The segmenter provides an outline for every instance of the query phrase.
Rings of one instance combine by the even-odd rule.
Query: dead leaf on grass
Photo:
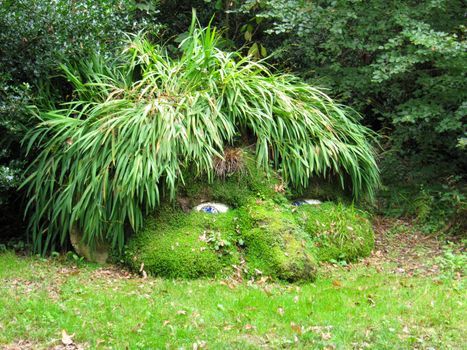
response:
[[[193,350],[203,349],[206,348],[207,344],[207,342],[203,340],[202,341],[198,341],[194,343],[193,344]]]
[[[302,333],[302,328],[301,326],[296,324],[293,322],[291,322],[290,325],[292,330],[299,335],[303,334]]]
[[[341,287],[342,285],[342,283],[341,282],[337,280],[333,280],[332,283],[335,287]]]
[[[75,334],[70,335],[69,336],[65,330],[62,330],[62,338],[61,340],[63,345],[72,345],[74,342],[72,338],[73,338]]]
[[[254,329],[253,330],[257,328],[255,326],[250,324],[246,324],[244,328],[246,329],[244,330],[250,330]]]

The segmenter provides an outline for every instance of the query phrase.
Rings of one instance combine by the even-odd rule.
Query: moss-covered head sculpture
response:
[[[135,36],[117,59],[112,62],[97,54],[79,65],[67,64],[61,67],[74,90],[72,100],[51,111],[38,107],[37,114],[41,122],[26,138],[29,150],[34,144],[41,150],[31,167],[25,184],[28,188],[31,231],[36,252],[44,252],[54,244],[64,244],[73,226],[82,232],[84,241],[91,244],[103,240],[120,249],[124,247],[125,229],[127,224],[136,232],[142,229],[145,215],[158,207],[161,199],[168,197],[173,201],[189,170],[191,176],[206,176],[208,182],[215,178],[215,158],[222,158],[226,148],[235,145],[253,145],[256,167],[265,170],[271,165],[279,172],[285,183],[295,186],[307,186],[311,176],[335,176],[343,186],[352,190],[355,196],[372,193],[378,183],[378,172],[370,140],[372,136],[369,130],[358,123],[358,116],[351,110],[337,104],[321,91],[290,75],[273,73],[262,63],[234,52],[224,52],[218,48],[219,38],[214,27],[199,28],[194,18],[188,37],[179,45],[180,53],[173,57],[162,47],[141,36]]]
[[[234,275],[238,278],[270,278],[292,282],[299,281],[311,281],[316,277],[318,261],[353,261],[372,252],[374,238],[370,223],[362,212],[348,206],[327,202],[317,205],[294,206],[286,197],[282,181],[274,171],[258,169],[251,153],[235,148],[235,161],[229,156],[230,161],[219,161],[218,166],[222,169],[236,169],[208,184],[207,178],[189,179],[179,190],[175,203],[165,203],[152,215],[148,217],[144,228],[129,240],[125,255],[126,262],[136,271],[143,265],[145,271],[154,275],[175,278],[190,278]],[[193,210],[201,203],[218,202],[228,205],[230,209],[226,212],[212,213]]]

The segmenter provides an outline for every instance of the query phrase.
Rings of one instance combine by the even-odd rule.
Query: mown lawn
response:
[[[303,285],[278,284],[261,281],[240,283],[213,280],[175,281],[150,278],[144,279],[110,267],[106,268],[83,264],[78,267],[60,260],[23,257],[8,252],[0,255],[0,346],[6,349],[23,348],[29,349],[62,347],[62,330],[73,336],[74,343],[65,348],[166,349],[245,349],[268,348],[329,349],[463,349],[466,331],[465,293],[461,279],[444,278],[439,275],[422,274],[413,276],[395,273],[396,266],[388,262],[374,265],[367,262],[356,264],[346,268],[336,267],[325,269],[316,283]]]

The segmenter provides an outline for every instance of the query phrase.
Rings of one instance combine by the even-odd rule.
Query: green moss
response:
[[[358,210],[352,206],[348,206],[327,202],[317,206],[302,206],[297,209],[296,213],[298,220],[302,225],[312,240],[315,247],[317,258],[321,261],[352,261],[369,255],[374,245],[374,234],[371,225],[364,212]]]
[[[209,201],[216,201],[224,203],[234,208],[239,208],[248,204],[252,198],[269,199],[279,203],[287,203],[286,197],[281,193],[276,192],[276,188],[281,185],[281,181],[275,172],[257,167],[255,160],[251,153],[243,151],[243,160],[244,168],[240,171],[229,175],[224,179],[216,177],[210,180],[205,176],[193,177],[185,174],[185,185],[180,187],[178,199],[181,204],[185,204],[191,208],[202,202]]]
[[[180,210],[165,206],[152,217],[148,218],[145,229],[133,237],[130,241],[126,251],[126,260],[134,270],[138,270],[143,262],[145,271],[153,275],[174,278],[192,278],[214,276],[222,274],[225,268],[238,261],[238,254],[235,247],[236,232],[234,223],[236,220],[234,211],[223,215],[212,215],[201,213],[184,213]]]
[[[340,260],[351,261],[370,253],[374,243],[373,231],[363,212],[357,210],[350,206],[338,205],[328,202],[318,206],[303,206],[292,209],[283,191],[277,191],[281,184],[280,178],[272,170],[268,172],[257,168],[249,152],[243,152],[244,168],[224,178],[215,178],[209,183],[206,177],[193,178],[188,176],[174,206],[165,205],[152,217],[147,220],[146,228],[130,240],[127,258],[133,268],[137,270],[144,261],[146,271],[159,276],[189,278],[227,275],[233,273],[232,264],[241,265],[248,278],[260,274],[287,281],[310,281],[316,277],[316,260],[325,261]],[[232,207],[227,213],[215,215],[190,212],[193,207],[205,201],[222,202]]]
[[[232,264],[238,265],[241,260],[245,261],[244,270],[249,278],[261,274],[288,281],[313,280],[316,275],[316,265],[314,259],[309,252],[310,240],[302,229],[298,226],[292,213],[287,207],[283,207],[271,201],[265,201],[251,197],[244,207],[231,210],[224,214],[185,213],[178,209],[170,209],[166,207],[148,220],[145,230],[131,239],[127,250],[126,259],[133,269],[138,270],[143,262],[146,271],[154,275],[175,278],[193,278],[207,276],[211,277],[232,274]]]
[[[262,201],[249,204],[247,211],[252,225],[252,229],[244,233],[246,248],[246,258],[249,268],[257,269],[266,274],[280,279],[289,281],[308,280],[313,280],[316,275],[316,264],[314,259],[309,252],[310,244],[309,239],[301,228],[296,222],[294,216],[288,207],[278,205],[270,201]]]
[[[328,201],[348,203],[352,203],[353,199],[352,194],[349,189],[343,189],[341,183],[336,179],[331,176],[325,179],[323,178],[314,177],[310,180],[310,184],[305,188],[295,187],[290,189],[291,193],[289,197],[294,200],[297,199],[318,199],[322,201]]]

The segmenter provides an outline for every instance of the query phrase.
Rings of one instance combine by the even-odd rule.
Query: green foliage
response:
[[[456,246],[451,242],[443,248],[443,255],[437,258],[437,261],[443,272],[445,277],[452,278],[458,278],[467,275],[467,253],[459,249],[455,250]],[[465,241],[464,244],[465,247]]]
[[[410,186],[398,186],[390,189],[385,188],[381,191],[376,207],[373,209],[380,214],[391,217],[406,217],[413,218],[416,228],[421,231],[428,234],[451,234],[461,236],[467,232],[467,222],[466,218],[467,210],[466,189],[460,177],[451,177],[446,184],[440,185],[435,185],[421,186],[417,188]]]
[[[116,47],[122,44],[124,31],[137,30],[148,26],[147,19],[137,20],[138,13],[135,2],[131,0],[113,0],[100,4],[88,0],[79,2],[68,0],[49,1],[41,0],[3,0],[0,5],[0,127],[6,137],[1,141],[16,141],[23,136],[26,128],[31,127],[31,115],[27,111],[26,106],[31,103],[40,103],[49,104],[53,101],[41,101],[40,96],[50,90],[66,90],[58,93],[66,95],[68,90],[62,80],[50,81],[59,67],[59,62],[65,59],[79,60],[92,52],[99,51],[108,58]],[[52,93],[48,98],[54,97]]]
[[[333,175],[340,179],[341,185],[351,187],[355,195],[372,194],[378,183],[378,171],[369,141],[374,135],[358,123],[358,116],[352,111],[335,103],[321,91],[291,76],[271,73],[266,66],[236,52],[226,53],[216,48],[218,37],[215,28],[198,29],[194,20],[190,34],[180,45],[183,54],[176,59],[170,58],[164,49],[139,36],[134,37],[117,61],[110,61],[98,55],[78,66],[63,65],[65,76],[74,87],[73,100],[54,110],[36,112],[42,123],[29,133],[25,141],[29,150],[36,143],[42,150],[30,168],[30,174],[25,183],[28,187],[32,231],[35,248],[43,252],[54,242],[64,243],[72,226],[76,224],[83,233],[84,240],[89,243],[102,239],[109,241],[115,247],[122,248],[124,243],[124,224],[128,222],[135,232],[142,228],[144,213],[158,207],[161,190],[174,200],[178,184],[183,183],[183,173],[189,169],[195,174],[205,174],[212,180],[214,157],[222,157],[224,148],[244,137],[254,136],[256,164],[266,170],[271,160],[285,181],[297,186],[306,186],[311,175],[326,176]]]
[[[44,0],[1,0],[0,5],[0,132],[2,136],[0,140],[0,210],[3,214],[0,220],[1,236],[11,233],[20,234],[25,230],[22,224],[24,206],[17,189],[27,163],[20,142],[28,130],[34,127],[37,122],[28,109],[29,105],[34,104],[50,106],[56,100],[69,99],[70,88],[66,81],[56,76],[60,61],[68,59],[78,61],[92,52],[99,51],[104,57],[111,57],[113,52],[124,40],[123,31],[139,31],[143,27],[148,31],[158,28],[153,20],[154,10],[141,9],[141,4],[131,0],[112,0],[103,2],[63,0],[52,1]]]
[[[9,201],[4,197],[4,193],[7,193],[18,186],[21,182],[21,175],[18,169],[19,163],[12,161],[9,166],[0,165],[0,193],[2,194],[0,197],[0,205],[3,205]]]
[[[7,78],[7,74],[2,74],[0,63],[0,132],[2,136],[0,140],[0,211],[2,214],[0,217],[0,226],[1,230],[0,237],[8,236],[20,233],[23,228],[20,222],[22,208],[18,197],[17,188],[23,180],[23,173],[25,166],[25,162],[21,158],[22,151],[19,147],[19,141],[24,135],[28,117],[26,106],[31,100],[29,85],[25,84],[18,86],[11,83]]]
[[[331,88],[333,94],[366,115],[366,122],[381,133],[387,151],[384,155],[383,162],[385,180],[394,182],[415,180],[415,184],[430,179],[438,181],[440,176],[453,175],[465,173],[467,156],[461,146],[466,134],[465,122],[467,93],[465,74],[467,66],[465,32],[464,3],[458,0],[396,1],[373,0],[369,1],[341,1],[264,0],[258,1],[244,1],[238,11],[261,20],[253,23],[255,33],[254,40],[259,41],[274,53],[276,62],[310,80]]]
[[[137,6],[134,0],[110,0],[99,4],[94,1],[88,0],[78,2],[70,0],[47,1],[43,0],[3,0],[0,4],[0,66],[3,71],[10,72],[12,78],[19,81],[31,82],[46,78],[58,65],[59,59],[72,57],[77,59],[97,50],[108,53],[110,49],[118,46],[122,41],[122,32],[137,30],[149,24],[144,21],[137,21]]]
[[[365,213],[351,206],[347,206],[327,202],[317,206],[302,206],[297,209],[298,220],[304,225],[305,230],[311,238],[316,248],[316,253],[319,261],[354,261],[359,258],[368,256],[373,248],[374,244],[374,235],[371,224],[367,218]]]

